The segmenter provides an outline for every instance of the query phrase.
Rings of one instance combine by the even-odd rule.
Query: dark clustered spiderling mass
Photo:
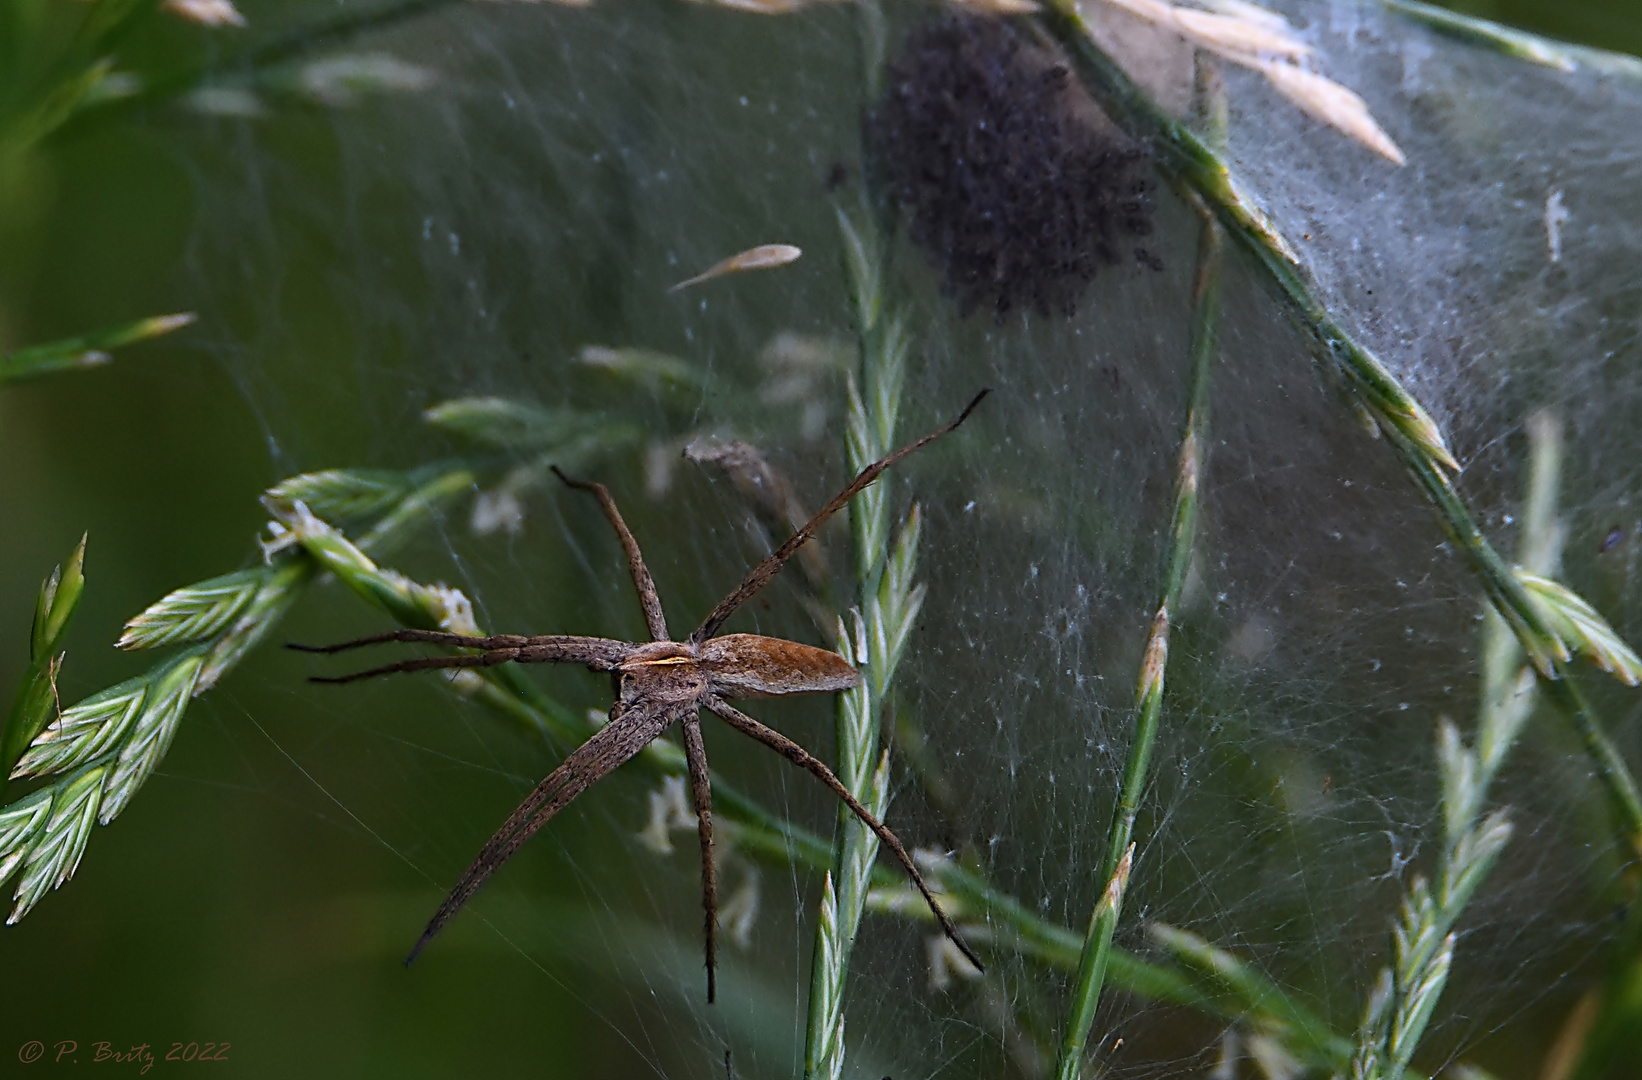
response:
[[[1004,21],[984,17],[949,15],[915,26],[888,65],[885,96],[866,114],[866,142],[876,176],[909,219],[910,236],[945,273],[945,290],[966,314],[985,304],[1001,319],[1011,310],[1026,307],[1069,315],[1101,264],[1116,264],[1129,239],[1151,234],[1150,183],[1142,172],[1144,156],[1111,127],[1054,54],[1021,40]],[[1156,267],[1156,257],[1136,247],[1137,261]]]

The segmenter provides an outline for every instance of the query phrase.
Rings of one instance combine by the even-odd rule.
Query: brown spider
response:
[[[859,675],[841,656],[806,644],[749,634],[714,636],[731,614],[759,591],[831,516],[889,467],[960,425],[988,391],[981,391],[955,419],[865,468],[844,490],[749,573],[684,642],[670,640],[659,598],[638,546],[605,486],[557,475],[566,485],[593,493],[620,538],[652,640],[647,644],[569,635],[476,637],[415,629],[395,630],[329,646],[290,646],[301,651],[331,653],[384,642],[420,642],[480,650],[476,653],[416,658],[317,682],[340,683],[391,673],[450,668],[486,667],[507,662],[569,662],[613,673],[619,698],[609,710],[609,722],[569,755],[527,797],[488,842],[441,905],[405,961],[408,965],[499,867],[578,795],[635,755],[677,721],[681,723],[701,849],[708,1001],[715,998],[716,874],[713,860],[710,785],[698,711],[705,708],[814,775],[845,803],[899,859],[951,941],[981,971],[983,966],[936,900],[899,839],[845,788],[833,771],[794,741],[729,705],[725,699],[849,690],[859,684]]]

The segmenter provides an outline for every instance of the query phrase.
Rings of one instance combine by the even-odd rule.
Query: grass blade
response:
[[[193,323],[196,317],[192,312],[147,318],[107,328],[81,336],[17,350],[0,360],[0,382],[38,376],[64,370],[96,366],[110,362],[109,350],[140,342],[175,331]]]

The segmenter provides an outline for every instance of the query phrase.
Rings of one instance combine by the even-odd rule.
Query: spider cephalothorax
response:
[[[617,697],[605,726],[572,752],[536,787],[492,837],[443,902],[406,960],[408,964],[506,860],[584,790],[631,758],[675,723],[681,725],[701,848],[708,1000],[715,998],[716,874],[712,852],[711,789],[698,712],[704,708],[816,776],[850,808],[900,860],[949,938],[978,967],[982,965],[934,897],[900,840],[850,793],[827,766],[789,738],[729,705],[728,699],[848,690],[860,684],[857,672],[840,656],[814,646],[751,634],[716,635],[733,612],[758,592],[826,521],[889,466],[961,424],[985,394],[983,390],[956,419],[867,467],[837,496],[752,571],[683,642],[671,640],[657,592],[637,544],[604,486],[559,476],[568,485],[594,493],[621,540],[652,641],[640,643],[571,635],[500,635],[477,637],[414,629],[397,630],[331,646],[293,648],[330,653],[383,642],[425,642],[479,651],[462,654],[413,658],[345,676],[316,681],[341,682],[396,672],[489,666],[509,662],[573,662],[613,675]]]

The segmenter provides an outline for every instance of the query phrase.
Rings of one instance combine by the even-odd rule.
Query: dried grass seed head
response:
[[[1022,306],[1070,315],[1101,264],[1116,264],[1131,240],[1151,233],[1151,209],[1142,153],[1111,126],[1053,53],[1022,40],[1006,22],[986,17],[950,13],[914,27],[888,65],[885,95],[866,115],[866,143],[880,182],[909,218],[910,236],[943,271],[945,291],[957,299],[964,314],[985,303],[1000,318]],[[1156,265],[1152,255],[1134,248],[1140,262]]]

